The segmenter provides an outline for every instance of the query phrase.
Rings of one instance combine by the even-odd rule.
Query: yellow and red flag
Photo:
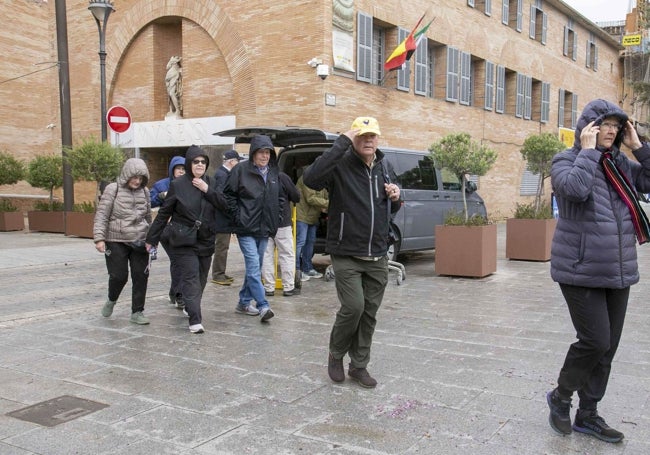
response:
[[[422,37],[429,27],[432,21],[420,30],[416,32],[417,28],[424,19],[425,15],[423,15],[409,34],[395,49],[385,62],[384,65],[385,70],[389,71],[401,68],[404,63],[409,60],[416,49],[420,37]]]

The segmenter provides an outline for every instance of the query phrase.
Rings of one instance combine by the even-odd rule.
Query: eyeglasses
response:
[[[201,164],[205,165],[207,162],[206,160],[202,159],[196,159],[192,161],[192,164],[197,165]]]
[[[619,131],[622,127],[622,125],[618,123],[614,123],[604,122],[600,125],[602,127],[601,128],[617,131]]]

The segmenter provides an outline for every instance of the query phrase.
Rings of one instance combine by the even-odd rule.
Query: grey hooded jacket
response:
[[[606,117],[618,117],[622,123],[629,118],[617,105],[600,99],[591,102],[585,107],[577,123],[573,147],[556,155],[552,161],[551,182],[558,203],[559,217],[552,244],[551,257],[551,276],[554,281],[565,284],[587,287],[619,289],[628,287],[639,280],[635,233],[629,210],[613,187],[607,181],[600,163],[601,151],[596,149],[582,149],[580,139],[581,130],[593,120],[598,124]],[[624,136],[621,128],[610,151],[617,166],[640,193],[650,192],[650,148],[647,143],[633,153],[638,162],[630,159],[618,149]]]
[[[109,184],[104,191],[95,214],[93,235],[95,243],[101,241],[130,243],[144,240],[152,220],[150,197],[147,185],[149,178],[149,173],[145,162],[138,158],[131,158],[126,161],[116,182]],[[129,178],[142,175],[143,179],[139,188],[134,190],[128,186]]]

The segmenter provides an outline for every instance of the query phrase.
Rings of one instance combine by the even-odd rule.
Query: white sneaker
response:
[[[184,308],[186,307],[183,307],[182,311],[185,316],[189,317],[189,315],[186,309]]]
[[[300,281],[303,282],[309,281],[310,277],[306,272],[302,272]]]
[[[190,325],[189,328],[190,332],[194,334],[199,334],[204,333],[204,327],[201,325],[203,324],[193,324],[195,325]]]
[[[310,278],[314,278],[319,279],[317,278],[322,278],[323,275],[314,269],[310,270],[307,274]]]
[[[259,313],[261,318],[261,322],[265,322],[274,317],[274,313],[271,309],[270,307],[266,306],[261,309]]]

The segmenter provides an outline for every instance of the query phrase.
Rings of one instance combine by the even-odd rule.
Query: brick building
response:
[[[128,133],[110,138],[147,161],[154,179],[164,177],[169,157],[193,143],[203,144],[213,154],[229,147],[211,135],[216,129],[252,125],[290,125],[318,127],[333,132],[346,130],[355,115],[377,116],[383,131],[380,144],[423,150],[447,133],[463,131],[499,152],[498,163],[478,182],[491,216],[500,219],[512,213],[515,202],[530,201],[533,176],[527,173],[519,152],[526,136],[543,132],[559,133],[561,126],[572,130],[583,105],[597,96],[623,104],[621,46],[609,35],[559,0],[454,0],[434,1],[360,0],[226,1],[218,0],[115,0],[106,35],[107,105],[127,106],[135,123]],[[0,147],[27,161],[37,154],[61,152],[55,9],[53,0],[10,0],[3,8],[6,19],[0,31],[0,42],[5,61],[0,70]],[[67,0],[67,20],[73,139],[100,135],[98,30],[85,0]],[[381,64],[425,12],[424,24],[434,20],[405,70],[384,72]],[[164,81],[170,56],[182,56],[183,88],[183,118],[166,117],[169,107]],[[43,194],[23,183],[0,189],[0,193]],[[93,187],[75,183],[75,202],[90,199]],[[329,66],[328,77],[321,80],[314,65],[320,62]]]

